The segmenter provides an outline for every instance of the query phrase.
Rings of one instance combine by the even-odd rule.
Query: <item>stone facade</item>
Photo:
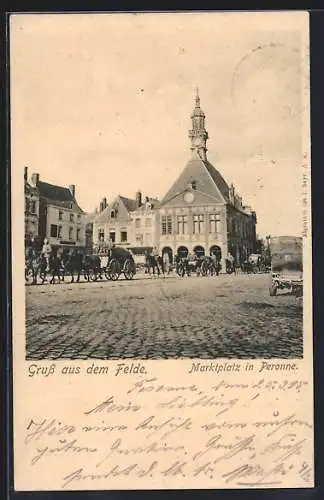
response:
[[[94,216],[92,234],[94,251],[100,253],[106,251],[107,247],[113,244],[133,250],[135,254],[144,255],[145,251],[157,245],[157,211],[159,204],[158,200],[148,197],[142,200],[142,193],[138,191],[135,198],[131,199],[120,195],[109,204],[105,198],[101,201],[99,211]]]
[[[192,127],[189,131],[191,158],[183,171],[170,188],[161,203],[158,218],[158,244],[160,253],[167,252],[173,261],[175,254],[186,256],[189,252],[199,255],[207,255],[216,254],[225,269],[225,259],[228,253],[232,254],[238,265],[251,253],[255,252],[256,244],[256,214],[248,207],[243,205],[242,200],[235,190],[233,186],[229,187],[219,171],[208,161],[206,144],[208,137],[208,133],[205,128],[205,115],[200,106],[200,99],[197,91],[194,110],[191,115]]]

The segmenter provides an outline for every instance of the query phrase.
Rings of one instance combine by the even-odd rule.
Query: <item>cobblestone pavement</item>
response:
[[[173,275],[165,278],[150,278],[145,275],[137,275],[133,281],[120,280],[116,282],[106,281],[90,283],[26,286],[27,359],[87,359],[132,358],[149,359],[178,357],[205,358],[230,357],[238,358],[277,357],[285,358],[302,356],[302,309],[293,296],[283,294],[270,298],[268,291],[269,274],[242,275],[225,275],[205,278],[196,276],[181,278]]]

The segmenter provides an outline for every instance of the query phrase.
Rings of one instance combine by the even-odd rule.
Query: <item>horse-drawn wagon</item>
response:
[[[302,237],[294,237],[285,236],[279,237],[271,238],[270,246],[271,258],[271,270],[269,288],[270,296],[275,296],[278,290],[287,290],[297,297],[303,296],[303,262],[302,241]]]
[[[101,280],[104,274],[106,279],[115,281],[119,279],[120,275],[123,274],[127,280],[132,280],[136,272],[136,266],[132,254],[127,250],[121,247],[113,247],[105,254],[96,254],[86,257],[86,267],[89,267],[89,276],[92,281],[97,281],[99,277]]]
[[[129,280],[133,279],[136,273],[136,266],[132,254],[127,250],[121,247],[112,247],[109,253],[105,274],[107,278],[114,281],[118,280],[119,277],[122,273],[126,279]]]
[[[219,262],[214,262],[213,258],[204,256],[200,257],[195,256],[190,256],[186,258],[181,258],[179,257],[176,263],[176,271],[178,275],[183,277],[186,273],[189,277],[191,273],[196,273],[197,276],[209,276],[218,275],[220,271],[220,266]]]

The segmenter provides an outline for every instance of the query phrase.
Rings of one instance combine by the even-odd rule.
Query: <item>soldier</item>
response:
[[[50,256],[52,251],[51,246],[46,238],[44,240],[44,244],[42,248],[42,254],[44,257],[46,261],[47,266],[46,267],[46,272],[48,272],[50,268],[49,263]]]

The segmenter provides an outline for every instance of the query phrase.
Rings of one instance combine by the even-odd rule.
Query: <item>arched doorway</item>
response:
[[[205,249],[201,246],[195,246],[193,250],[197,257],[201,257],[205,256]]]
[[[166,253],[167,254],[169,261],[170,264],[174,263],[173,262],[173,253],[171,248],[169,247],[164,247],[162,250],[162,257],[164,257]]]
[[[221,248],[219,246],[215,245],[213,245],[210,249],[210,253],[211,257],[212,255],[216,256],[217,261],[221,261],[222,255]]]
[[[188,249],[186,247],[182,246],[180,246],[177,251],[178,256],[182,258],[186,258],[188,255]]]

